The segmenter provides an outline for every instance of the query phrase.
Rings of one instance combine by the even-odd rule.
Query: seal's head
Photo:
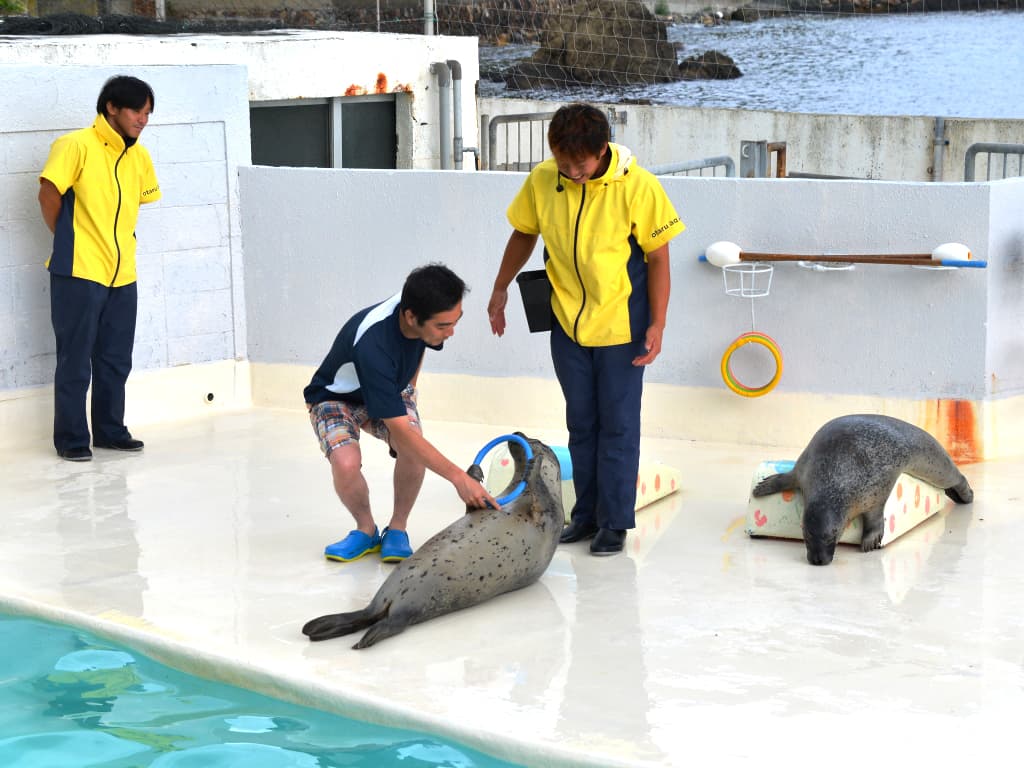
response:
[[[533,456],[532,460],[527,461],[522,447],[516,442],[509,442],[509,451],[515,463],[515,478],[523,477],[526,481],[530,499],[531,515],[538,522],[542,517],[556,520],[560,530],[563,521],[560,466],[557,457],[551,448],[540,440],[528,437],[520,432],[514,433],[524,439],[530,446]]]
[[[811,502],[805,506],[803,518],[803,534],[808,562],[813,565],[827,565],[832,562],[839,537],[845,524],[845,519],[839,519],[822,505]]]

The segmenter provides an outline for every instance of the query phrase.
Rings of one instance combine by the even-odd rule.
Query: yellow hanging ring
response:
[[[783,363],[781,351],[776,342],[768,335],[753,331],[740,335],[726,350],[721,361],[721,372],[723,380],[729,389],[742,396],[749,397],[759,397],[774,389],[781,377],[783,369]],[[764,346],[774,358],[776,370],[774,375],[769,382],[759,387],[750,387],[739,381],[732,372],[730,364],[732,355],[741,347],[750,343],[755,343]]]

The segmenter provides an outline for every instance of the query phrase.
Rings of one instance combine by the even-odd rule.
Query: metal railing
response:
[[[684,174],[689,175],[696,171],[698,176],[704,176],[703,170],[711,170],[711,176],[718,176],[715,169],[723,168],[725,177],[736,177],[736,164],[730,156],[716,156],[702,159],[663,164],[647,167],[650,172],[657,176]]]
[[[482,147],[480,169],[484,170],[529,171],[548,156],[547,125],[556,112],[548,112],[513,114],[492,117],[481,115],[481,136],[487,137]],[[607,108],[611,140],[616,141],[616,126],[626,124],[627,112]],[[499,147],[504,150],[503,156],[499,157]],[[499,130],[503,140],[499,142]]]
[[[976,168],[978,155],[987,155],[985,166],[985,181],[1015,177],[1024,176],[1024,144],[992,143],[976,143],[969,146],[965,154],[964,182],[976,181]],[[1002,162],[993,167],[993,156],[1002,156]],[[1016,164],[1010,161],[1010,157],[1016,157]],[[998,171],[1000,175],[993,176],[993,171]],[[1014,173],[1014,164],[1016,169]]]
[[[528,171],[544,159],[547,151],[546,125],[554,115],[554,112],[503,115],[490,118],[486,115],[481,116],[481,133],[487,136],[481,157],[481,170]],[[502,160],[498,155],[500,129],[502,129],[504,154]]]

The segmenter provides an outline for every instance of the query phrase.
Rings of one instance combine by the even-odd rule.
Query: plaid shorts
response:
[[[333,449],[359,440],[360,431],[364,431],[385,442],[390,446],[389,432],[383,420],[369,417],[366,406],[342,401],[325,401],[314,405],[309,410],[310,421],[317,436],[324,456],[328,456]],[[417,429],[421,429],[416,403],[416,392],[412,386],[407,386],[401,394],[411,425]]]

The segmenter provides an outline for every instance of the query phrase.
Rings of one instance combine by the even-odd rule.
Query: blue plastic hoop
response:
[[[524,449],[528,463],[534,456],[531,448],[528,442],[518,435],[512,434],[507,434],[493,439],[484,446],[478,453],[473,463],[479,467],[483,459],[489,451],[499,444],[507,442],[514,442],[520,445]],[[526,480],[524,476],[513,490],[505,496],[496,498],[499,506],[503,506],[519,497],[526,488]]]

